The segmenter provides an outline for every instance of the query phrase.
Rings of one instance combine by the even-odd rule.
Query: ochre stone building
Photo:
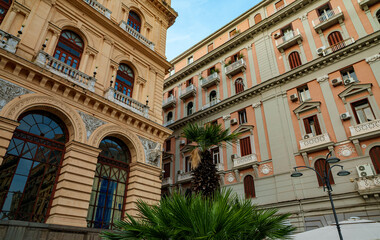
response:
[[[0,0],[0,7],[0,151],[0,239],[62,239],[84,239],[92,231],[93,237],[97,238],[98,232],[90,229],[111,229],[115,221],[120,219],[127,213],[135,215],[135,204],[139,198],[152,204],[159,201],[161,192],[161,148],[164,141],[172,132],[162,126],[162,98],[164,77],[171,65],[165,59],[166,31],[175,21],[177,14],[170,6],[170,1],[152,0]],[[74,231],[71,227],[57,227],[57,224],[76,227]]]
[[[342,178],[336,175],[340,168],[333,168],[331,178],[335,203],[340,221],[355,216],[376,220],[380,220],[380,60],[380,2],[371,0],[264,0],[187,50],[171,61],[174,67],[165,79],[163,100],[164,124],[175,132],[165,142],[163,194],[174,189],[189,191],[191,178],[190,148],[186,140],[181,137],[182,129],[189,122],[216,123],[235,132],[241,132],[238,144],[212,149],[214,160],[218,167],[222,186],[231,188],[242,197],[252,198],[253,202],[263,207],[278,207],[281,211],[292,213],[291,223],[301,231],[308,230],[326,225],[333,221],[330,202],[314,172],[306,169],[300,170],[304,176],[300,178],[290,178],[293,167],[304,165],[314,167],[321,173],[325,156],[330,151],[351,174]]]

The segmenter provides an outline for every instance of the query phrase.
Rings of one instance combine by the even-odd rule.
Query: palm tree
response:
[[[212,147],[220,146],[226,143],[230,143],[237,139],[238,134],[230,134],[228,129],[223,130],[222,126],[218,124],[194,124],[190,123],[183,128],[183,137],[196,144],[193,148],[191,155],[191,160],[193,171],[192,190],[197,193],[201,192],[203,196],[211,196],[219,186],[219,178],[217,174],[216,166],[213,162],[213,158],[210,149]]]
[[[239,200],[237,196],[232,194],[230,190],[225,190],[221,192],[216,191],[214,195],[210,198],[197,194],[186,196],[176,193],[169,197],[162,198],[159,204],[152,206],[140,200],[137,205],[139,215],[138,220],[127,214],[127,219],[116,223],[117,230],[110,232],[103,232],[101,237],[111,240],[132,239],[155,240],[192,240],[196,239],[213,240],[252,240],[275,239],[287,239],[294,228],[284,223],[290,214],[278,214],[277,210],[272,209],[266,210],[260,209],[256,206],[252,205],[250,200]]]

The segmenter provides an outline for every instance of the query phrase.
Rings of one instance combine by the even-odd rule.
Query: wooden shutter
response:
[[[261,22],[262,18],[260,13],[258,14],[256,14],[254,18],[255,24],[257,24],[257,23]]]
[[[254,180],[252,176],[249,175],[244,178],[244,185],[245,197],[248,198],[253,198],[255,197],[255,193]]]
[[[251,148],[250,137],[245,137],[247,138],[240,139],[240,145],[241,155],[242,157],[248,155],[249,155],[253,152],[251,152]]]
[[[165,163],[164,166],[164,172],[165,170],[164,174],[164,178],[166,178],[170,177],[170,163]]]
[[[243,83],[241,79],[239,79],[235,81],[235,88],[236,94],[240,93],[240,92],[244,91],[244,87]]]
[[[376,174],[380,174],[380,146],[376,146],[371,149],[369,154],[372,161],[373,165],[375,169]]]
[[[328,41],[330,46],[332,50],[332,51],[336,51],[344,47],[345,47],[345,42],[344,44],[343,38],[340,32],[336,31],[334,32],[332,32],[328,37]]]
[[[292,69],[301,65],[302,65],[302,64],[299,53],[297,52],[292,52],[289,56],[289,60],[290,68]]]
[[[315,169],[323,178],[324,176],[325,165],[325,161],[324,159],[320,159],[315,162]],[[319,185],[320,186],[324,186],[323,181],[316,173]],[[334,184],[334,180],[331,172],[330,171],[329,178],[330,184]],[[330,167],[328,163],[327,164],[327,170]]]
[[[318,135],[322,134],[320,126],[317,115],[315,115],[313,116],[314,126],[316,131],[316,135]]]
[[[305,128],[305,130],[307,134],[312,133],[309,122],[308,118],[307,118],[303,119],[303,120]]]

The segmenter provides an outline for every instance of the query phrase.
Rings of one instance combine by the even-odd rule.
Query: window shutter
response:
[[[297,52],[292,52],[289,56],[289,60],[290,68],[292,69],[301,65],[302,65],[302,64],[299,53]]]
[[[245,197],[248,198],[253,198],[255,197],[255,193],[254,180],[252,176],[249,175],[244,178],[244,185]]]
[[[251,150],[250,137],[245,137],[247,138],[240,139],[240,145],[241,155],[242,157],[248,155],[250,155],[252,153]]]
[[[166,163],[165,165],[164,163],[164,169],[165,173],[164,174],[164,178],[166,178],[170,177],[170,163]]]
[[[315,115],[314,117],[313,115],[314,125],[316,130],[316,134],[318,135],[322,134],[318,119],[317,115]]]
[[[323,177],[324,177],[325,161],[324,159],[320,159],[315,162],[315,170]],[[330,171],[329,178],[330,184],[334,184],[334,180],[331,172]],[[317,174],[316,175],[318,180],[319,186],[323,186],[323,182]],[[330,167],[328,163],[326,163],[327,169]]]
[[[312,132],[310,126],[309,121],[306,117],[305,119],[303,119],[304,124],[306,133],[308,134]]]

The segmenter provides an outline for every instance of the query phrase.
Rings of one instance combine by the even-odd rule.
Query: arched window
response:
[[[235,90],[236,94],[237,94],[244,91],[244,84],[242,79],[240,78],[236,80],[235,83]]]
[[[187,105],[187,116],[191,115],[193,112],[193,102],[189,102]]]
[[[136,12],[132,11],[129,12],[128,20],[127,24],[137,31],[138,32],[140,32],[141,28],[141,20],[139,16]]]
[[[325,163],[327,162],[323,159],[320,159],[315,162],[315,166],[314,166],[316,171],[323,177],[324,177],[325,166],[327,167],[327,171],[330,168],[329,163]],[[330,171],[329,178],[330,184],[334,184],[334,180],[331,172]],[[323,186],[324,185],[322,180],[317,174],[317,178],[318,180],[319,186]]]
[[[211,104],[215,104],[217,100],[217,95],[215,90],[211,91],[211,92],[209,96],[209,100]]]
[[[167,115],[167,122],[171,121],[173,118],[173,112],[169,112]]]
[[[12,0],[0,0],[0,24],[1,24],[10,7],[12,3]]]
[[[247,175],[244,179],[244,187],[245,197],[246,199],[250,198],[254,198],[255,196],[255,191],[254,180],[252,176],[251,175]]]
[[[259,24],[257,23],[261,22],[262,18],[260,13],[259,13],[255,15],[254,18],[255,24]]]
[[[380,174],[380,146],[376,146],[372,148],[369,153],[371,159],[374,167],[377,174]]]
[[[290,53],[289,56],[289,60],[290,68],[292,69],[296,67],[301,66],[302,64],[299,53],[295,51],[295,52]]]
[[[95,177],[92,190],[87,218],[88,226],[94,228],[112,229],[115,222],[122,219],[124,215],[124,210],[126,194],[127,190],[126,185],[128,177],[128,167],[131,160],[131,155],[129,149],[123,142],[116,138],[112,137],[107,137],[102,140],[99,147],[103,151],[99,154],[97,166],[95,172]]]
[[[0,169],[0,220],[18,220],[44,223],[48,217],[53,193],[55,188],[65,150],[65,144],[68,138],[66,128],[62,121],[50,113],[33,111],[23,114],[19,120],[20,125],[17,128],[14,133]]]
[[[124,64],[120,64],[117,73],[117,75],[115,83],[115,89],[120,92],[121,92],[129,97],[132,97],[133,90],[134,84],[134,73],[133,71],[128,65]]]
[[[333,52],[338,50],[344,47],[345,47],[345,42],[344,44],[343,38],[340,32],[339,31],[335,31],[331,33],[330,33],[328,37],[328,41],[331,48]]]
[[[380,11],[379,9],[376,13],[376,17],[379,23],[380,23]]]
[[[80,36],[75,33],[71,31],[66,30],[61,32],[61,34],[57,45],[54,54],[54,58],[55,58],[71,66],[76,69],[78,69],[80,61],[83,51],[84,45],[83,41],[80,37]]]

